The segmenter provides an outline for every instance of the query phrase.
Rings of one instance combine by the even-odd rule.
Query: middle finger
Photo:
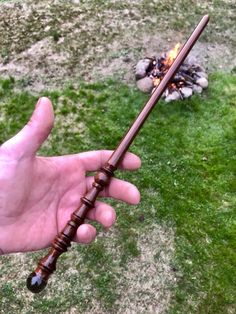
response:
[[[109,197],[117,199],[125,202],[131,204],[138,204],[140,200],[140,194],[136,186],[132,184],[129,182],[121,180],[116,178],[112,178],[108,186],[104,188],[104,190],[100,192],[99,196],[105,197]],[[94,181],[94,177],[91,176],[86,178],[87,188],[87,190],[91,189],[92,185]]]

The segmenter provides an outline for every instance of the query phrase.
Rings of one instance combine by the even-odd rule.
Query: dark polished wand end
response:
[[[45,288],[47,284],[47,280],[44,279],[41,273],[32,272],[27,279],[27,287],[30,291],[34,293],[38,293],[42,291]]]

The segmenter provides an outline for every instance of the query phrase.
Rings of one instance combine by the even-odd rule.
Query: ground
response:
[[[118,222],[108,233],[101,229],[97,241],[89,247],[73,246],[69,254],[61,259],[57,272],[52,278],[47,291],[40,296],[32,296],[25,288],[25,279],[43,253],[16,254],[0,258],[1,273],[0,277],[1,291],[0,312],[29,313],[227,313],[234,313],[235,307],[233,285],[229,276],[233,274],[233,209],[235,205],[233,173],[235,122],[235,80],[233,76],[236,67],[235,16],[235,6],[234,1],[149,1],[71,1],[0,1],[0,76],[9,80],[1,80],[0,96],[1,104],[0,130],[2,142],[16,132],[28,119],[36,99],[43,91],[52,98],[55,107],[56,119],[55,128],[49,140],[41,150],[42,154],[66,154],[88,149],[112,148],[133,119],[146,99],[134,86],[133,67],[140,58],[164,52],[186,39],[203,14],[209,13],[211,19],[209,25],[192,52],[205,67],[210,75],[209,91],[204,95],[174,106],[160,104],[159,111],[154,113],[133,149],[142,157],[143,169],[129,177],[141,189],[142,201],[140,206],[123,208],[123,204],[115,204],[118,215]],[[214,74],[219,71],[223,71],[229,74]]]
[[[201,40],[195,47],[192,53],[198,57],[199,62],[211,71],[218,69],[230,72],[236,65],[235,38],[234,34],[235,26],[234,1],[224,1],[223,7],[220,1],[214,1],[198,3],[194,1],[152,1],[92,1],[52,1],[45,0],[38,2],[27,0],[22,2],[6,1],[1,5],[0,20],[0,75],[10,75],[22,79],[29,90],[39,91],[54,86],[61,87],[62,83],[78,78],[89,81],[115,75],[124,79],[129,83],[133,83],[133,67],[140,58],[162,53],[172,48],[178,42],[183,43],[195,25],[203,14],[208,13],[212,19]]]

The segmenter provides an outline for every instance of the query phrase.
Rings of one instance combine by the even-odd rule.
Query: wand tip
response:
[[[211,17],[207,14],[202,17],[207,20],[208,22],[210,18]]]
[[[40,273],[32,272],[27,279],[27,287],[30,291],[34,293],[38,293],[42,291],[46,286],[47,285],[47,281],[45,281]]]

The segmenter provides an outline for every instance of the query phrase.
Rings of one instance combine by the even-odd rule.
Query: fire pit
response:
[[[197,63],[196,58],[192,57],[188,57],[184,62],[168,87],[162,96],[167,103],[174,100],[184,99],[192,96],[193,93],[201,93],[203,89],[207,88],[208,84],[208,77],[203,67]],[[160,82],[171,65],[176,57],[178,53],[180,46],[181,45],[177,44],[174,49],[163,55],[159,57],[147,57],[140,60],[137,64],[135,68],[135,76],[137,83],[138,88],[142,91],[147,93],[151,93],[154,89]]]

